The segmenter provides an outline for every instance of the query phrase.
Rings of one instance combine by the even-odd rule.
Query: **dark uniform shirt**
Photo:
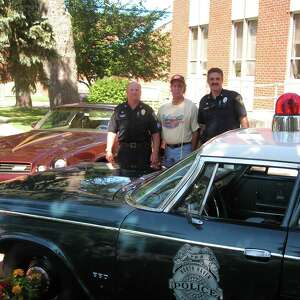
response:
[[[118,139],[120,146],[118,157],[118,161],[121,167],[121,168],[132,169],[143,169],[150,166],[151,144],[151,135],[160,132],[159,124],[152,108],[146,104],[142,102],[133,110],[126,102],[117,106],[111,118],[108,128],[108,132],[118,133]]]
[[[204,142],[217,135],[229,130],[235,129],[240,127],[240,119],[247,115],[246,111],[241,95],[234,91],[222,89],[221,94],[214,99],[211,93],[206,95],[201,99],[199,104],[198,119],[198,124],[205,124],[205,129],[200,141]]]

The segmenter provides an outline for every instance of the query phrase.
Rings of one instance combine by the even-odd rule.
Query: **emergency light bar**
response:
[[[273,118],[272,127],[272,131],[289,131],[291,132],[300,131],[300,96],[295,93],[285,93],[280,96],[277,100],[275,108],[275,114]]]
[[[285,93],[279,97],[276,103],[275,112],[276,115],[300,115],[300,97],[298,94],[292,93]]]

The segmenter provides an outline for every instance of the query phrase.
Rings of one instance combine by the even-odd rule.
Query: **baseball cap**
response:
[[[170,80],[171,85],[172,83],[172,82],[176,80],[182,82],[185,86],[185,80],[183,76],[178,74],[176,74],[172,76]]]

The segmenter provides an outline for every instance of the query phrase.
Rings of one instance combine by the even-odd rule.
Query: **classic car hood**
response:
[[[120,225],[121,221],[135,208],[128,205],[124,199],[124,194],[120,197],[114,197],[116,193],[127,185],[125,189],[130,187],[130,178],[115,175],[116,170],[109,169],[105,163],[96,163],[94,164],[84,164],[74,167],[53,171],[44,172],[29,176],[23,180],[17,180],[0,184],[0,210],[17,212],[19,213],[67,220],[115,227]]]
[[[31,161],[34,156],[36,158],[40,155],[47,153],[50,151],[61,150],[65,152],[72,151],[76,147],[84,146],[93,142],[106,142],[106,135],[95,132],[85,132],[63,131],[41,130],[32,130],[32,131],[3,138],[0,139],[0,159],[5,160],[9,159],[15,161],[20,159],[23,161],[27,159]]]

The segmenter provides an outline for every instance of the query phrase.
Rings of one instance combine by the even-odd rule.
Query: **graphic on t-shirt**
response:
[[[162,115],[162,126],[170,129],[177,128],[178,126],[184,122],[184,115],[182,114],[180,115],[175,116],[173,115]]]

